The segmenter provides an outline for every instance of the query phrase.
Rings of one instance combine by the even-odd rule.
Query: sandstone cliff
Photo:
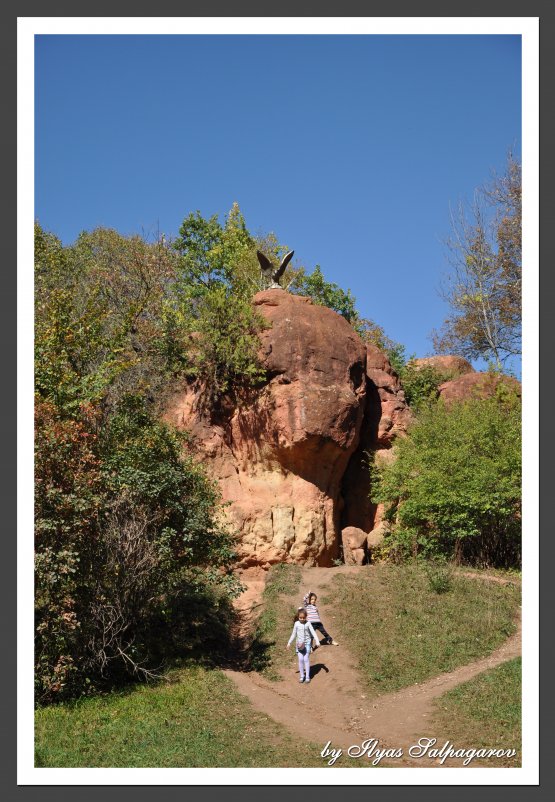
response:
[[[228,410],[227,415],[217,421],[199,412],[198,391],[191,387],[173,401],[166,415],[174,424],[191,432],[211,474],[218,479],[224,501],[231,502],[227,512],[240,535],[238,550],[241,566],[268,565],[277,562],[297,562],[309,565],[330,565],[339,554],[342,500],[342,481],[349,459],[358,447],[363,419],[367,413],[366,349],[359,337],[344,319],[328,308],[312,304],[310,299],[273,289],[256,294],[254,301],[260,312],[272,325],[261,333],[261,356],[269,379],[248,404]],[[372,414],[379,419],[378,410]]]
[[[313,304],[309,298],[292,295],[278,288],[258,293],[252,301],[271,326],[260,334],[261,355],[268,381],[239,405],[228,398],[219,410],[203,411],[201,388],[191,385],[175,396],[165,415],[173,424],[190,432],[211,475],[218,481],[230,521],[239,534],[238,551],[240,567],[259,566],[266,568],[275,562],[294,562],[310,565],[330,565],[340,554],[346,562],[364,563],[383,537],[382,509],[369,501],[370,477],[369,456],[378,462],[392,458],[391,446],[396,436],[402,436],[413,418],[398,378],[386,356],[375,346],[365,345],[347,321],[330,309]],[[475,372],[467,361],[450,355],[417,360],[420,365],[432,364],[459,377],[440,385],[439,394],[448,403],[474,395],[491,396],[500,380],[521,391],[517,380]]]
[[[366,394],[365,413],[358,447],[350,460],[343,481],[343,489],[344,505],[342,517],[342,528],[354,527],[368,533],[381,521],[381,509],[370,502],[369,493],[371,479],[370,475],[369,454],[380,460],[388,452],[396,436],[406,433],[412,414],[407,404],[398,378],[385,354],[374,345],[367,345],[366,376]],[[349,549],[346,541],[344,549]]]
[[[369,472],[366,451],[388,450],[395,436],[404,432],[411,417],[398,379],[384,354],[373,346],[366,346],[342,316],[303,297],[274,289],[258,293],[252,301],[271,326],[260,334],[262,359],[269,381],[240,406],[225,404],[226,412],[217,416],[202,411],[199,389],[192,386],[174,398],[167,413],[168,420],[191,433],[211,475],[217,478],[230,520],[240,534],[238,552],[241,567],[257,565],[265,567],[277,562],[295,562],[311,565],[330,565],[343,549],[345,559],[351,559],[352,527],[358,527],[356,560],[361,562],[367,553],[364,537],[381,518],[369,499]],[[349,529],[342,539],[342,529]]]

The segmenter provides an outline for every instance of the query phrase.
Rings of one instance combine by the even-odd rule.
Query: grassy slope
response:
[[[507,766],[521,766],[521,660],[518,658],[507,662],[455,688],[435,701],[436,712],[432,723],[437,731],[441,730],[448,733],[448,738],[457,747],[476,748],[517,749],[517,755],[511,759],[492,758],[473,762],[474,765]]]
[[[425,571],[416,566],[398,566],[379,565],[361,569],[356,576],[338,575],[330,585],[325,602],[335,608],[334,629],[340,642],[358,658],[360,669],[371,697],[402,688],[465,664],[489,653],[502,643],[515,630],[514,619],[520,600],[520,591],[518,587],[460,577],[455,578],[451,592],[438,594],[431,590]]]
[[[323,766],[319,745],[308,744],[289,735],[285,729],[253,709],[222,673],[199,668],[184,668],[172,673],[173,683],[136,687],[129,691],[38,710],[36,716],[36,765],[41,766],[189,767],[234,766]],[[519,601],[519,588],[457,577],[452,592],[439,595],[431,590],[425,574],[415,567],[379,565],[361,569],[357,576],[338,575],[330,585],[326,603],[335,607],[334,627],[347,649],[357,656],[370,693],[374,696],[420,681],[488,653],[514,631],[513,621]],[[479,743],[470,725],[487,734],[488,746],[497,746],[504,722],[512,722],[509,740],[518,743],[514,721],[520,707],[514,687],[509,700],[496,702],[500,692],[488,684],[477,693],[469,686],[486,681],[484,675],[445,696],[438,710],[438,722],[445,713],[449,722],[450,739],[479,748]],[[286,599],[299,591],[301,572],[298,566],[275,566],[264,593],[265,609],[259,622],[253,658],[271,677],[289,656],[283,648],[290,633],[294,607]],[[490,730],[484,728],[480,710],[487,710]],[[357,760],[345,765],[367,765]]]
[[[173,683],[153,686],[138,686],[129,691],[41,709],[36,712],[36,766],[52,767],[250,767],[327,766],[319,754],[323,745],[311,744],[289,735],[285,728],[254,710],[246,699],[236,692],[232,682],[219,671],[197,667],[182,669],[173,673]]]
[[[231,681],[219,671],[198,667],[189,667],[174,671],[168,684],[136,686],[129,690],[67,704],[39,709],[35,715],[36,738],[36,765],[48,767],[274,767],[302,766],[328,767],[320,755],[323,744],[312,744],[289,734],[285,728],[253,709],[249,702],[236,691]],[[272,571],[265,592],[265,609],[258,626],[259,657],[264,665],[269,665],[267,655],[273,655],[274,661],[268,671],[270,675],[285,654],[283,647],[289,635],[291,615],[287,604],[282,604],[281,596],[294,594],[300,583],[301,572],[298,566],[277,566]],[[368,761],[352,760],[344,756],[338,765],[342,767],[367,767]]]
[[[259,619],[254,641],[251,648],[251,665],[253,669],[260,671],[269,679],[277,680],[279,676],[279,669],[291,663],[291,652],[286,652],[284,648],[289,638],[293,625],[293,619],[300,601],[291,605],[287,599],[296,593],[300,597],[300,583],[302,574],[300,566],[281,564],[272,567],[269,572],[263,595],[264,610]]]

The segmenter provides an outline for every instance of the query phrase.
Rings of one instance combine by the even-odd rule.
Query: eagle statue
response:
[[[273,264],[261,251],[257,250],[257,256],[260,266],[262,275],[268,284],[268,289],[281,288],[279,281],[292,257],[294,256],[294,251],[288,252],[283,258],[277,270]]]

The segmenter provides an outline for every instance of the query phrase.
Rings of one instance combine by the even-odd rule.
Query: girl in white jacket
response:
[[[318,641],[316,634],[312,626],[307,620],[307,611],[301,607],[297,612],[292,633],[286,647],[288,649],[294,639],[296,644],[296,652],[298,657],[300,676],[300,682],[310,683],[310,668],[309,657],[311,650],[312,638],[317,645]]]

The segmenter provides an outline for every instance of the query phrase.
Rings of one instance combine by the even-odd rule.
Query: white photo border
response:
[[[322,783],[332,785],[535,785],[539,783],[539,417],[537,392],[527,389],[536,387],[539,365],[539,17],[183,17],[19,17],[18,22],[18,202],[18,432],[17,500],[18,514],[18,747],[17,778],[20,785],[283,785]],[[447,35],[506,34],[522,36],[523,259],[526,269],[523,279],[523,633],[522,768],[443,768],[393,768],[378,772],[349,769],[300,768],[34,768],[33,591],[33,311],[34,135],[34,36],[43,34],[229,35],[336,34],[377,35]]]

